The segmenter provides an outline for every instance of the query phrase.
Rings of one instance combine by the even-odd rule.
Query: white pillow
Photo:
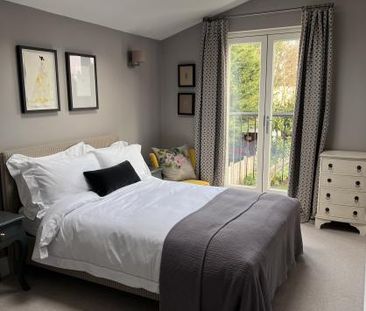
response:
[[[67,157],[48,160],[50,161],[36,162],[32,163],[29,168],[22,173],[24,179],[27,185],[31,195],[33,205],[37,206],[37,217],[42,218],[47,209],[56,202],[68,195],[72,194],[76,194],[89,191],[89,187],[82,172],[101,169],[99,163],[94,154],[88,152],[88,154],[75,157]]]
[[[141,145],[137,144],[133,144],[120,148],[110,148],[96,149],[91,152],[95,155],[99,162],[101,168],[107,168],[119,164],[124,161],[129,161],[139,176],[141,180],[152,175],[148,167],[141,154]]]
[[[69,157],[76,157],[84,154],[88,151],[88,147],[84,142],[80,142],[64,151],[54,154],[47,156],[34,158],[19,154],[15,154],[11,156],[8,160],[6,164],[10,174],[13,178],[17,186],[19,197],[21,202],[24,207],[24,215],[30,219],[34,219],[38,212],[38,207],[32,203],[31,195],[22,175],[22,172],[28,169],[34,162],[40,163],[44,163],[51,160],[59,159]]]
[[[98,148],[98,150],[107,150],[116,148],[121,149],[122,149],[127,146],[128,146],[128,142],[124,141],[118,141],[113,143],[108,147],[102,148]],[[92,146],[87,144],[86,144],[86,148],[87,152],[92,151],[97,149]]]

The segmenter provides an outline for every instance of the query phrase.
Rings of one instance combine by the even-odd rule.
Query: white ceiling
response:
[[[155,39],[161,40],[192,26],[198,23],[204,16],[211,16],[228,10],[250,0],[107,0],[7,0],[11,2],[36,8],[45,11],[104,26],[114,29]]]

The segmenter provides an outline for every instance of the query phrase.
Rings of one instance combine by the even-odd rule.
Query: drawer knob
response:
[[[357,197],[356,195],[354,198],[355,203],[358,203],[359,199],[358,195]]]
[[[328,164],[328,168],[330,171],[333,167],[333,164],[331,163]]]
[[[360,181],[356,181],[355,184],[356,187],[360,187],[360,183],[361,185]]]
[[[331,194],[329,193],[326,194],[326,199],[328,199],[329,200],[331,196]]]
[[[358,213],[357,211],[353,211],[353,216],[356,217],[357,217]]]
[[[329,213],[329,208],[325,208],[325,212],[328,213]]]
[[[363,166],[359,165],[357,167],[357,172],[361,172],[362,171],[362,167]]]
[[[332,181],[331,177],[330,179],[329,177],[327,180],[328,183],[331,183]]]

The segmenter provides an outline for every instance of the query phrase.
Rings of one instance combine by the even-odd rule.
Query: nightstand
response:
[[[27,243],[26,236],[24,230],[22,226],[22,220],[24,216],[17,214],[1,211],[0,212],[0,250],[1,250],[10,246],[15,242],[18,246],[18,253],[15,260],[15,268],[17,275],[18,281],[22,289],[26,291],[30,289],[29,285],[27,283],[24,278],[24,271],[25,261],[27,253]]]
[[[162,174],[162,168],[155,168],[157,169],[150,168],[150,169],[152,176],[160,179],[163,179]]]

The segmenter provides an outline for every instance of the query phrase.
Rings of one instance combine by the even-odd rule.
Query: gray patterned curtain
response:
[[[226,79],[227,42],[228,22],[224,19],[204,19],[203,24],[201,47],[201,69],[197,87],[197,99],[195,111],[195,147],[197,155],[197,159],[196,168],[197,174],[201,179],[209,181],[211,185],[223,185],[224,181],[225,141],[225,107]]]
[[[334,11],[333,5],[305,7],[302,14],[302,30],[300,47],[298,85],[294,119],[292,145],[290,164],[289,196],[298,198],[302,206],[301,217],[303,222],[308,221],[316,213],[319,157],[320,153],[324,150],[327,134],[330,110],[332,86],[333,35]]]

